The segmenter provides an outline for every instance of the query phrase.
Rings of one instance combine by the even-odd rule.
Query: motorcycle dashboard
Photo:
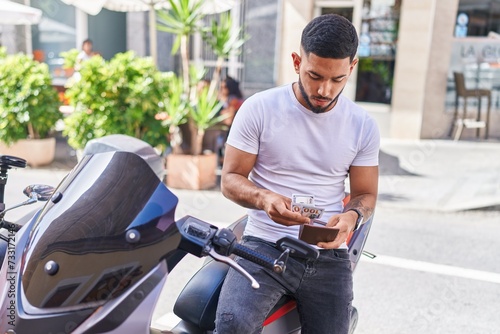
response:
[[[218,229],[217,227],[192,216],[187,216],[177,221],[177,225],[182,237],[179,247],[182,250],[199,257],[206,256],[208,248],[209,247],[214,236]]]

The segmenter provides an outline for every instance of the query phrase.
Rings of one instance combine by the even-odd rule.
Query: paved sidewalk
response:
[[[475,209],[500,209],[500,142],[486,142],[435,140],[408,141],[384,139],[381,146],[380,163],[379,197],[378,206],[402,209],[448,212]],[[6,203],[14,204],[24,199],[22,188],[31,183],[43,183],[56,186],[77,162],[74,150],[69,147],[63,139],[59,138],[57,144],[56,160],[51,165],[35,169],[29,167],[25,169],[11,170],[6,190]],[[171,189],[180,199],[178,211],[179,217],[189,214],[217,223],[227,224],[235,220],[245,213],[244,209],[225,199],[217,188],[213,190],[195,191]]]
[[[500,142],[483,142],[436,140],[406,141],[394,140],[383,140],[380,165],[379,199],[378,206],[406,209],[412,209],[449,212],[473,209],[500,209]]]

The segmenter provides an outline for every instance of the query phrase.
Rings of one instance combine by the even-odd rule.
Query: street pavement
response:
[[[475,209],[494,209],[500,205],[500,141],[466,141],[428,140],[408,141],[383,139],[381,144],[380,163],[379,194],[377,207],[444,212],[452,212]],[[37,168],[14,169],[9,172],[9,180],[6,187],[6,204],[13,204],[23,198],[21,191],[29,183],[44,183],[56,186],[77,162],[75,152],[59,137],[55,160],[51,165]],[[171,189],[180,199],[178,211],[179,217],[188,214],[218,223],[230,223],[244,214],[245,210],[224,198],[218,188],[210,190],[198,191]]]
[[[500,302],[497,297],[500,292],[500,264],[495,255],[500,253],[500,244],[496,241],[500,235],[500,141],[465,141],[431,140],[407,141],[382,139],[380,162],[379,195],[373,228],[365,248],[379,255],[375,260],[363,260],[355,274],[355,304],[361,312],[357,333],[497,333],[500,323],[490,310],[500,309]],[[176,215],[177,219],[188,214],[210,222],[220,227],[226,226],[245,214],[244,209],[224,198],[218,189],[203,191],[171,189],[180,199]],[[57,185],[76,163],[74,152],[62,141],[58,141],[56,160],[51,166],[10,170],[6,191],[7,208],[25,199],[22,190],[27,184],[38,183]],[[204,261],[189,255],[171,273],[161,295],[153,318],[155,327],[168,328],[176,318],[171,312],[174,300],[181,288]],[[24,214],[22,209],[9,212],[7,218],[13,219]]]

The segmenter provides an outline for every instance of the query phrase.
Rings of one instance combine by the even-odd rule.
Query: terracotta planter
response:
[[[5,155],[9,155],[24,158],[31,167],[35,167],[47,165],[53,162],[55,155],[56,142],[55,138],[48,138],[46,139],[35,139],[37,140],[28,139],[20,140],[9,146],[0,142],[0,154]]]
[[[179,154],[170,154],[167,158],[167,186],[172,188],[196,190],[209,189],[216,186],[216,181],[217,155],[213,152],[212,154],[200,155],[196,156]]]

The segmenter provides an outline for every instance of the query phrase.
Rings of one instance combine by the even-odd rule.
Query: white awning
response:
[[[7,25],[30,25],[39,23],[42,16],[42,11],[39,9],[27,6],[21,4],[6,0],[0,0],[0,24]]]
[[[114,11],[127,12],[135,12],[148,11],[152,8],[157,9],[168,9],[170,6],[168,0],[61,0],[67,4],[72,5],[91,15],[96,15],[104,8]],[[204,12],[207,14],[212,14],[219,13],[230,10],[234,6],[235,2],[234,0],[204,0],[203,3]]]

